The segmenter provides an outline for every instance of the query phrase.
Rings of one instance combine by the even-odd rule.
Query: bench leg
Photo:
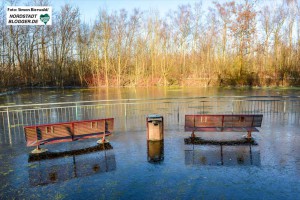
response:
[[[193,131],[191,135],[192,138],[195,138],[196,137],[194,131]]]
[[[48,149],[44,149],[40,148],[39,144],[36,148],[37,149],[35,149],[32,151],[30,152],[33,154],[38,154],[43,153],[48,151]]]
[[[247,136],[248,141],[249,140],[252,139],[251,131],[248,131]]]
[[[97,142],[99,144],[109,143],[109,141],[105,139],[105,133],[104,135],[101,140],[100,138]]]

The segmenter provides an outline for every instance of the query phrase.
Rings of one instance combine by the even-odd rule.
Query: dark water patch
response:
[[[190,144],[195,145],[246,145],[250,144],[253,145],[257,145],[257,142],[252,138],[250,139],[244,138],[237,140],[220,141],[214,140],[210,140],[204,139],[200,137],[189,137],[184,139],[184,143],[190,145]]]
[[[29,155],[28,162],[32,162],[47,159],[52,159],[62,157],[72,156],[85,154],[94,152],[98,151],[102,151],[114,149],[110,143],[106,143],[104,144],[99,144],[95,146],[81,149],[77,149],[68,151],[58,152],[53,152],[47,151],[42,153],[36,154],[38,153],[30,153]]]

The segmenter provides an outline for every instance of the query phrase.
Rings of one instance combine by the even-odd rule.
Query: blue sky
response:
[[[170,10],[176,10],[179,5],[188,4],[193,5],[197,3],[201,2],[201,0],[50,0],[54,12],[60,10],[60,7],[67,3],[79,8],[82,20],[88,23],[92,23],[96,18],[99,12],[99,8],[106,8],[109,12],[113,11],[117,11],[121,9],[125,9],[129,12],[133,11],[134,8],[138,8],[144,11],[148,11],[151,9],[159,10],[160,15],[163,16]],[[209,7],[214,7],[213,2],[217,2],[221,3],[231,1],[229,0],[202,0],[202,10],[207,11]],[[263,3],[277,3],[282,1],[280,0],[258,0],[257,2],[259,6]],[[25,4],[23,3],[29,0],[20,0],[20,6]]]
[[[100,8],[105,8],[109,11],[119,10],[123,8],[129,12],[130,12],[135,8],[139,8],[144,11],[146,10],[155,9],[159,10],[161,15],[165,15],[170,9],[173,10],[177,9],[178,6],[184,4],[189,4],[193,5],[197,2],[200,2],[200,0],[58,0],[52,0],[52,4],[53,8],[57,11],[60,7],[66,3],[79,7],[81,15],[81,19],[87,22],[95,21],[97,15]],[[203,0],[203,5],[206,6],[211,5],[212,1]]]

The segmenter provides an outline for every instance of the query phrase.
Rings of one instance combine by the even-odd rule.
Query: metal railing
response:
[[[294,116],[293,121],[299,124],[299,117],[297,121],[298,114],[300,114],[300,97],[296,96],[233,96],[219,97],[215,97],[172,98],[152,99],[136,99],[114,100],[85,101],[56,103],[4,106],[0,106],[0,144],[10,144],[24,141],[23,127],[27,125],[42,124],[73,121],[78,120],[87,120],[103,118],[115,118],[115,131],[141,130],[145,129],[145,119],[148,114],[153,113],[158,113],[164,116],[166,128],[172,128],[175,124],[184,125],[184,114],[264,114],[264,118],[267,116],[281,115]]]

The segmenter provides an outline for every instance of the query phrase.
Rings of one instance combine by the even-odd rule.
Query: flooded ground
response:
[[[7,105],[29,104],[44,103],[70,102],[81,101],[105,100],[126,99],[141,99],[162,98],[195,97],[227,96],[300,96],[300,88],[235,88],[217,88],[213,87],[209,88],[169,88],[151,87],[149,88],[117,88],[77,89],[28,89],[14,92],[8,95],[0,95],[0,106]]]
[[[191,133],[185,133],[182,125],[177,125],[165,131],[163,150],[159,149],[153,152],[147,146],[145,124],[140,124],[141,130],[124,132],[116,131],[110,139],[113,149],[79,155],[32,162],[28,162],[29,152],[33,149],[25,147],[25,143],[1,146],[0,189],[1,199],[114,199],[297,199],[300,192],[300,140],[299,123],[290,124],[279,118],[265,118],[260,133],[253,133],[258,145],[238,145],[234,146],[206,145],[184,145],[184,139]],[[44,146],[51,151],[64,151],[92,146],[96,143],[95,139],[77,142],[48,145]],[[196,133],[204,138],[220,140],[239,139],[244,133]],[[159,162],[149,162],[155,153],[163,159]]]
[[[128,107],[126,119],[113,109],[108,114],[114,113],[116,124],[115,133],[109,138],[112,149],[101,150],[87,153],[37,161],[29,160],[29,154],[33,148],[26,146],[23,133],[10,133],[18,139],[11,140],[5,139],[0,145],[0,199],[168,199],[298,199],[300,191],[300,113],[291,106],[289,112],[271,113],[264,114],[263,123],[259,133],[252,133],[258,145],[186,145],[183,139],[189,137],[190,133],[184,131],[184,122],[181,118],[184,114],[193,113],[197,107],[192,106],[187,109],[169,109],[165,111],[158,106],[156,112],[160,111],[164,114],[166,126],[163,143],[147,143],[146,136],[146,120],[143,115],[136,116],[135,111],[129,116],[128,111],[134,107]],[[168,98],[175,97],[233,95],[255,96],[264,95],[272,96],[277,94],[293,96],[299,96],[300,90],[232,90],[224,91],[212,89],[186,90],[171,91],[155,90],[140,92],[114,90],[109,93],[86,90],[76,93],[65,93],[54,90],[42,91],[36,93],[28,92],[0,97],[2,104],[23,104],[68,101],[125,98],[148,98],[161,97]],[[62,152],[88,148],[96,146],[96,139],[48,145],[43,146],[53,152]],[[205,139],[219,141],[238,140],[247,133],[195,133]],[[143,106],[135,108],[141,112],[147,108]],[[0,129],[3,136],[8,137],[4,129]],[[222,105],[225,111],[233,109]],[[210,112],[215,112],[214,107],[209,107]],[[164,107],[171,103],[165,102]]]

